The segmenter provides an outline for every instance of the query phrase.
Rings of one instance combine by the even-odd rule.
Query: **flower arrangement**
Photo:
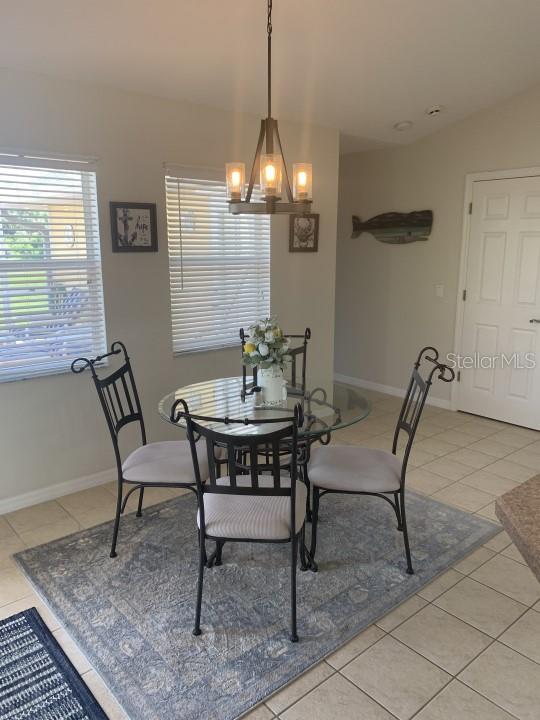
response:
[[[247,366],[257,366],[262,369],[277,367],[283,370],[286,362],[290,361],[289,348],[289,340],[283,336],[283,331],[273,318],[267,318],[249,326],[249,336],[244,348],[242,359],[243,364]]]

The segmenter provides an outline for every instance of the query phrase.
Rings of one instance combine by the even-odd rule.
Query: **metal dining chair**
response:
[[[119,530],[120,518],[132,493],[139,490],[137,517],[142,515],[144,491],[146,487],[185,488],[197,494],[190,444],[187,440],[147,443],[146,431],[142,410],[129,356],[123,342],[114,341],[110,352],[92,359],[79,357],[72,362],[71,369],[76,375],[89,368],[90,370],[111,437],[117,468],[117,502],[110,557],[117,557],[116,548]],[[122,461],[119,445],[120,430],[133,423],[139,426],[142,445],[132,452]],[[95,368],[105,368],[105,360],[123,353],[123,364],[115,370],[101,377]],[[208,465],[203,447],[199,460],[199,474],[204,479],[208,473]],[[130,488],[124,496],[124,486]]]
[[[395,430],[391,453],[382,450],[353,446],[321,446],[312,450],[309,466],[309,480],[312,487],[312,529],[310,553],[312,570],[317,571],[317,566],[314,560],[317,544],[318,519],[320,498],[327,494],[334,493],[377,496],[391,504],[397,519],[397,528],[403,535],[408,573],[413,574],[405,507],[405,487],[407,466],[414,439],[426,400],[435,375],[444,382],[452,382],[455,377],[454,370],[439,361],[439,352],[434,348],[429,346],[422,349],[417,357]],[[398,442],[401,430],[408,436],[402,461],[397,456]],[[421,376],[420,367],[423,360],[432,365],[425,378]]]
[[[300,405],[295,408],[294,418],[275,417],[257,420],[201,417],[190,413],[186,402],[181,399],[172,404],[171,419],[176,423],[185,417],[197,487],[199,511],[197,519],[199,535],[199,562],[194,635],[201,635],[201,612],[204,571],[209,565],[205,545],[207,540],[216,541],[215,565],[222,565],[222,547],[227,542],[237,542],[291,544],[291,642],[297,642],[296,583],[298,548],[303,560],[306,487],[297,477],[296,449],[298,428],[303,420]],[[220,477],[216,463],[216,446],[227,448],[228,474]],[[289,471],[285,473],[280,465],[280,446],[286,440],[293,450]],[[210,478],[205,482],[196,440],[199,435],[206,448]],[[259,465],[261,447],[271,447],[271,469]],[[248,452],[250,460],[249,467],[238,466],[236,459]],[[230,426],[244,426],[247,432],[237,432]]]

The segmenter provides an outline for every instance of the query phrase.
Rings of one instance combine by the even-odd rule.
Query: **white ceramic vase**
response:
[[[257,377],[257,384],[262,388],[262,400],[265,405],[281,405],[286,399],[286,382],[283,375],[283,370],[278,366],[271,366],[273,367],[263,369],[259,367]]]

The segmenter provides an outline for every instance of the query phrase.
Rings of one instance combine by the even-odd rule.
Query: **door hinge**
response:
[[[458,371],[457,374],[457,382],[460,382],[461,378],[461,371]]]
[[[466,301],[467,294],[467,290],[465,288],[462,292],[462,300],[465,301]]]
[[[469,215],[473,214],[472,213],[473,204],[471,201],[469,204]]]

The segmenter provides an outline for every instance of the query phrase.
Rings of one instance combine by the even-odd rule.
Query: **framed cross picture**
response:
[[[319,214],[313,213],[306,213],[304,214],[294,214],[290,215],[290,227],[289,252],[318,252]]]
[[[158,248],[157,239],[156,204],[148,203],[110,202],[111,231],[113,252],[156,252]]]

